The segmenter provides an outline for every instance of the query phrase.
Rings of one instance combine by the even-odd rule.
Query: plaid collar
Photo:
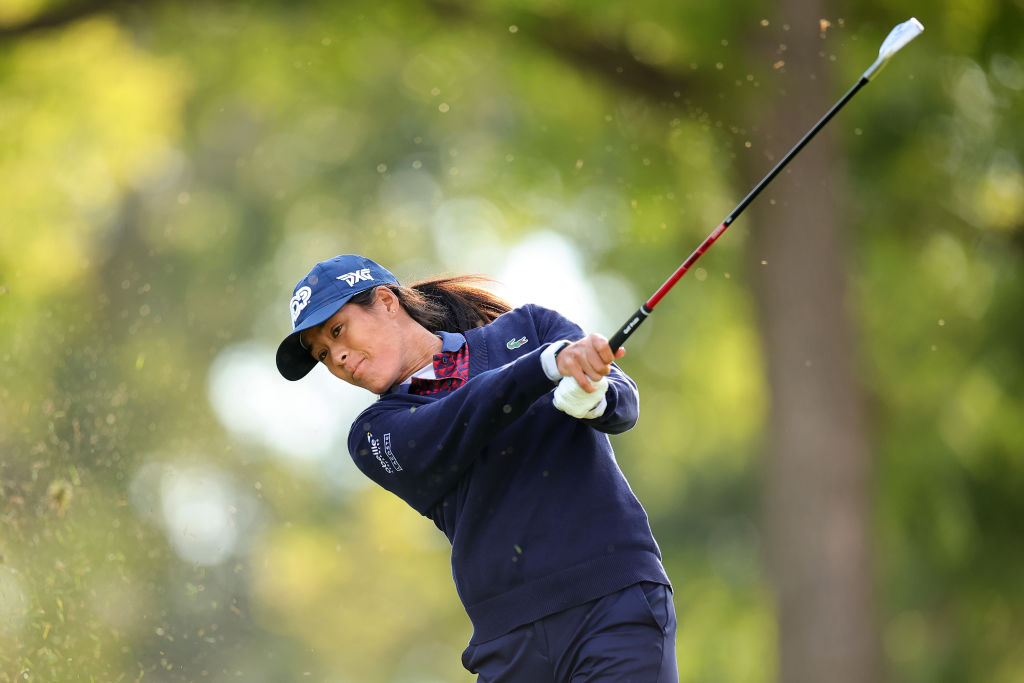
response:
[[[424,367],[405,382],[390,389],[388,393],[409,393],[427,395],[447,392],[459,387],[468,379],[469,357],[469,347],[463,334],[442,331],[437,333],[442,339],[442,351],[433,356],[432,364]]]

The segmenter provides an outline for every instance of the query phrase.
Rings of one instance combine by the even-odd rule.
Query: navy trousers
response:
[[[523,626],[495,639],[467,647],[462,656],[463,666],[472,673],[479,674],[477,683],[678,683],[675,653],[676,618],[670,588],[660,584],[644,582]]]

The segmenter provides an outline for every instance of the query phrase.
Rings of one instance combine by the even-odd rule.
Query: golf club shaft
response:
[[[710,247],[742,212],[828,122],[870,79],[863,75],[858,81],[804,136],[785,156],[750,192],[733,210],[723,222],[712,231],[671,276],[619,329],[609,340],[610,345],[613,352],[620,348],[639,326],[650,314],[658,303],[678,281]]]

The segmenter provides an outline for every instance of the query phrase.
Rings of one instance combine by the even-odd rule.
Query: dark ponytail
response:
[[[397,297],[402,306],[416,322],[432,332],[461,332],[485,325],[512,308],[508,302],[479,284],[492,281],[482,276],[454,276],[426,280],[408,286],[386,285]],[[373,305],[375,290],[371,289],[352,298],[350,302],[365,306]]]

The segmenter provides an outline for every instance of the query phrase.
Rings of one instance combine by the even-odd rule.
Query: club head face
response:
[[[907,21],[900,24],[893,28],[882,44],[879,50],[879,57],[883,59],[888,59],[894,54],[905,46],[924,31],[924,27],[916,18],[912,18]]]
[[[879,56],[869,69],[864,73],[863,78],[869,80],[880,71],[893,55],[922,33],[924,29],[923,25],[914,17],[893,28],[879,49]]]

